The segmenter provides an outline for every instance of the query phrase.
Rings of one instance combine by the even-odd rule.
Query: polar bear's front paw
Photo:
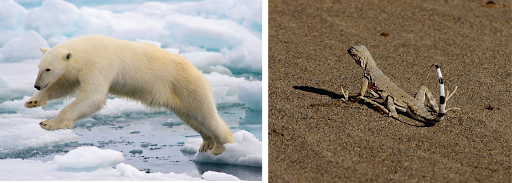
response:
[[[45,104],[45,102],[39,99],[28,99],[30,100],[26,101],[24,106],[27,108],[32,108],[40,106]]]
[[[40,122],[39,125],[44,129],[50,131],[58,130],[59,129],[65,129],[66,127],[66,125],[61,125],[53,123],[49,120],[45,120],[47,121]]]

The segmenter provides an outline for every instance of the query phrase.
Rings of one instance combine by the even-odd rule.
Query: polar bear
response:
[[[25,107],[30,108],[46,105],[46,101],[72,95],[79,92],[75,100],[67,106],[63,108],[55,118],[41,122],[40,126],[48,131],[73,127],[74,122],[91,115],[98,111],[105,105],[108,94],[124,97],[140,102],[151,108],[164,108],[172,111],[188,125],[200,134],[203,140],[199,152],[205,152],[211,149],[213,154],[219,154],[225,151],[223,144],[234,142],[231,131],[218,115],[211,88],[208,82],[201,72],[184,58],[155,46],[147,43],[138,43],[116,39],[98,35],[88,35],[68,40],[52,48],[40,48],[44,55],[38,66],[39,72],[34,86],[38,91],[25,103]]]

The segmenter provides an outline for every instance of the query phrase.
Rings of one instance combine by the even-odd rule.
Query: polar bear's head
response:
[[[44,55],[41,61],[38,65],[39,71],[34,87],[38,90],[42,90],[46,88],[49,84],[53,82],[60,76],[66,72],[68,68],[68,65],[73,56],[71,52],[67,52],[60,50],[53,50],[49,51],[49,48],[40,48]]]

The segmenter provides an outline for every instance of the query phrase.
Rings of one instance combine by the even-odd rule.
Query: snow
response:
[[[51,48],[71,38],[84,35],[97,34],[132,41],[149,43],[185,57],[204,74],[211,86],[218,106],[239,105],[243,103],[254,110],[261,110],[261,82],[246,74],[249,73],[257,76],[262,74],[262,0],[208,0],[187,2],[177,1],[144,2],[136,0],[115,4],[110,1],[21,0],[0,0],[0,153],[14,153],[33,148],[47,148],[52,146],[78,142],[81,135],[69,130],[44,131],[38,124],[42,121],[53,118],[75,98],[48,101],[48,105],[32,109],[24,108],[24,104],[36,91],[33,86],[38,72],[37,65],[43,55],[39,47]],[[208,171],[202,174],[196,170],[184,173],[162,172],[146,173],[123,161],[126,155],[118,151],[93,147],[79,147],[68,152],[64,151],[45,160],[0,159],[0,180],[137,180],[141,181],[152,180],[240,180],[235,176],[220,172]],[[262,143],[250,133],[242,130],[235,133],[236,144],[226,144],[226,152],[218,156],[214,156],[208,153],[197,153],[197,149],[202,142],[200,138],[188,138],[181,151],[193,153],[195,162],[240,165],[256,167],[262,167]],[[152,112],[138,102],[109,96],[103,109],[90,118],[85,119],[80,122],[95,125],[107,120],[114,121],[130,121],[138,115],[146,115]]]

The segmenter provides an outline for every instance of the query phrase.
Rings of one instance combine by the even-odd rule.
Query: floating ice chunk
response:
[[[86,180],[105,181],[126,181],[130,180],[139,181],[150,181],[154,180],[159,181],[205,181],[201,179],[197,172],[189,173],[179,173],[179,174],[171,172],[167,174],[158,172],[154,173],[147,173],[139,171],[133,166],[122,163],[118,164],[115,169],[108,166],[101,167],[94,169],[89,168],[83,169],[73,169],[58,167],[53,161],[45,162],[34,160],[8,159],[0,160],[0,176],[2,181],[12,181],[16,180],[31,181],[82,181]],[[215,177],[228,179],[229,175],[218,175]],[[83,158],[87,158],[87,156],[96,156],[93,154],[85,154]]]
[[[240,181],[240,179],[235,176],[226,173],[211,171],[206,171],[208,172],[203,173],[202,177],[204,180],[211,181]]]
[[[251,82],[242,84],[239,86],[239,90],[238,97],[240,101],[244,103],[252,109],[254,110],[261,111],[262,109],[262,82],[260,81],[253,81]]]
[[[141,176],[145,176],[143,175],[147,173],[146,172],[140,171],[136,168],[130,165],[124,164],[125,163],[121,163],[116,165],[116,170],[122,175],[126,177]]]
[[[55,156],[53,161],[57,166],[57,167],[62,169],[65,168],[71,168],[78,169],[83,168],[102,167],[107,166],[112,163],[116,162],[120,162],[124,160],[123,153],[118,151],[108,149],[104,150],[98,148],[98,147],[91,146],[89,147],[79,147],[76,149],[70,151],[65,155],[62,156],[58,155]]]
[[[189,138],[184,142],[184,146],[179,150],[182,152],[193,154],[197,153],[197,152],[200,147],[200,146],[202,143],[203,142],[201,138]]]
[[[37,33],[33,31],[29,31],[25,36],[12,39],[4,45],[4,47],[0,49],[0,53],[3,59],[0,58],[0,62],[3,61],[11,62],[20,61],[26,59],[32,59],[41,58],[43,55],[39,48],[44,47],[48,48],[49,47],[46,41]]]
[[[192,173],[179,173],[179,174],[171,172],[167,174],[162,173],[158,172],[154,173],[149,173],[149,174],[143,171],[140,171],[136,168],[130,165],[122,163],[119,164],[115,166],[118,173],[119,174],[124,178],[128,178],[128,180],[140,180],[144,181],[151,180],[163,180],[174,181],[179,180],[198,181],[203,181],[195,175],[189,175]]]
[[[234,140],[235,138],[235,143],[231,144],[225,144],[226,151],[219,155],[214,155],[209,152],[202,152],[204,153],[197,152],[202,142],[202,138],[190,138],[186,140],[184,145],[181,150],[182,152],[186,152],[190,153],[195,151],[194,161],[199,162],[210,163],[227,164],[262,167],[262,142],[257,139],[254,135],[244,130],[241,130],[233,134]]]
[[[74,134],[72,130],[65,130],[47,131],[43,129],[39,126],[39,122],[44,121],[41,119],[13,118],[5,118],[1,117],[0,120],[0,129],[3,129],[0,133],[0,151],[7,151],[19,149],[29,147],[39,147],[48,145],[59,144],[75,141],[79,139],[78,135]]]

